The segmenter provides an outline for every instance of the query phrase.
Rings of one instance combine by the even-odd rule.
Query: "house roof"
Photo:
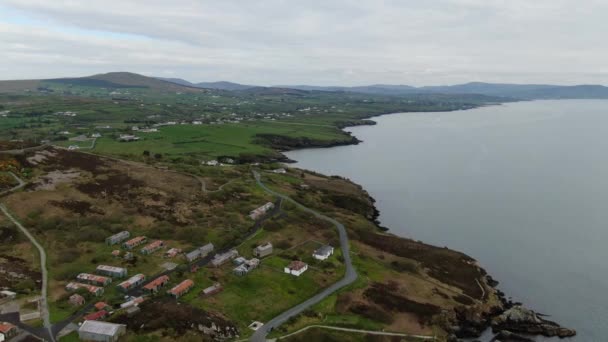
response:
[[[297,260],[290,262],[289,266],[289,269],[295,270],[297,271],[307,266],[307,264],[301,261]]]
[[[107,315],[107,311],[103,310],[100,310],[100,311],[89,314],[85,316],[84,315],[84,320],[90,320],[94,321],[104,317]]]
[[[7,333],[13,329],[17,328],[16,327],[16,326],[10,323],[0,323],[0,333]]]
[[[144,289],[146,289],[150,290],[155,288],[156,287],[161,285],[165,282],[169,280],[169,278],[166,274],[155,279],[149,283],[144,286]]]
[[[94,305],[97,310],[101,310],[109,306],[108,305],[108,304],[104,302],[98,302]]]
[[[124,325],[97,321],[87,320],[79,327],[79,332],[85,332],[102,335],[109,336],[116,336]]]
[[[178,293],[178,294],[183,292],[190,288],[190,287],[194,285],[194,283],[192,280],[188,279],[186,279],[179,284],[174,287],[169,291],[172,293]]]
[[[333,251],[333,247],[329,245],[325,245],[314,251],[315,256],[316,255],[328,255]]]

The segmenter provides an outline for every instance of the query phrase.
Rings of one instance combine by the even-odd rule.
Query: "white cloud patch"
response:
[[[423,84],[445,84],[471,81],[581,83],[606,83],[608,48],[602,36],[608,29],[608,23],[603,16],[608,7],[605,1],[585,1],[585,5],[573,0],[449,0],[417,1],[395,0],[354,2],[343,0],[305,1],[262,0],[256,1],[142,0],[120,1],[112,0],[96,1],[0,0],[0,74],[2,79],[74,76],[120,70],[181,77],[194,81],[228,80],[254,84],[334,84],[347,85],[376,83]]]

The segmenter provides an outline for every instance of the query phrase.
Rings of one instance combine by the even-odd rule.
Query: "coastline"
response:
[[[456,312],[456,324],[448,340],[457,341],[463,338],[467,339],[479,337],[490,328],[495,336],[492,341],[496,339],[518,341],[534,341],[528,337],[540,335],[547,337],[571,337],[576,335],[576,331],[561,326],[555,322],[544,319],[545,315],[537,313],[524,307],[522,303],[508,300],[505,293],[498,289],[499,281],[495,280],[486,270],[479,265],[477,260],[461,252],[455,251],[473,260],[484,275],[486,285],[492,289],[500,304],[489,311],[480,313],[465,306],[462,310]],[[421,112],[393,112],[371,115],[361,120],[365,123],[358,123],[354,125],[346,125],[339,128],[346,134],[352,138],[353,143],[332,143],[325,145],[304,146],[297,148],[282,149],[280,152],[314,148],[324,148],[349,145],[357,145],[363,141],[352,135],[352,133],[344,130],[348,128],[365,125],[377,125],[376,121],[370,119],[386,115],[413,113]],[[383,226],[380,220],[380,211],[377,207],[375,199],[360,185],[345,177],[338,175],[338,176],[360,187],[372,204],[373,212],[368,218],[381,232],[403,239],[410,239],[391,233],[389,227]],[[280,161],[287,163],[294,163],[298,162],[285,156],[285,160]],[[454,110],[445,112],[475,109],[483,106],[475,106],[471,108]],[[502,103],[483,105],[484,106],[502,105]],[[318,172],[313,170],[308,171]]]

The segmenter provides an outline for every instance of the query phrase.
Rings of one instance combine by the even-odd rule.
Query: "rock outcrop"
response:
[[[565,328],[554,322],[542,318],[535,312],[520,305],[515,305],[500,315],[493,318],[491,324],[493,331],[495,332],[510,331],[508,332],[536,335],[541,335],[549,337],[556,336],[562,338],[576,335],[576,330]]]

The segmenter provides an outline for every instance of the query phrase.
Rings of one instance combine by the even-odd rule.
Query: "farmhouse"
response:
[[[252,219],[256,220],[266,214],[266,213],[274,208],[274,204],[272,202],[268,202],[262,206],[251,211],[249,215]]]
[[[85,301],[85,298],[78,294],[74,294],[69,297],[68,301],[71,305],[75,306],[79,306],[84,305]]]
[[[120,283],[117,287],[121,290],[126,292],[127,291],[141,284],[145,281],[145,275],[143,274],[137,274]]]
[[[112,282],[112,278],[91,274],[85,273],[81,273],[75,278],[80,282],[86,283],[98,286],[106,286]]]
[[[130,237],[130,233],[127,231],[122,231],[107,238],[106,239],[106,244],[111,245],[113,245],[121,242],[129,238]]]
[[[224,289],[223,288],[220,283],[215,282],[213,285],[202,290],[201,295],[207,297],[205,296],[210,296],[217,293],[222,291]]]
[[[158,292],[159,288],[163,287],[164,286],[168,283],[170,279],[166,274],[155,279],[149,283],[144,286],[143,289],[151,293],[155,293]]]
[[[18,334],[18,330],[16,326],[10,323],[6,322],[1,322],[0,325],[0,341],[6,341],[11,338],[16,336]]]
[[[261,258],[269,255],[273,253],[273,248],[272,243],[268,242],[264,244],[256,247],[253,251],[254,256]]]
[[[314,251],[313,255],[312,255],[315,259],[320,260],[325,260],[329,258],[334,252],[334,247],[333,247],[329,245],[325,245]]]
[[[194,282],[190,279],[186,279],[179,284],[177,285],[167,292],[169,294],[177,299],[178,298],[185,294],[194,286]]]
[[[141,253],[145,255],[148,255],[153,253],[164,246],[164,242],[161,240],[157,240],[147,245],[141,249]]]
[[[238,255],[238,251],[234,249],[233,249],[229,251],[221,254],[216,254],[212,260],[211,261],[211,265],[215,267],[218,267],[222,265],[228,261],[237,257]]]
[[[206,256],[211,252],[214,250],[214,245],[211,243],[209,243],[192,251],[186,254],[186,261],[191,262],[200,258],[202,258]]]
[[[125,268],[111,266],[105,265],[98,265],[96,269],[97,274],[101,274],[116,278],[118,278],[123,277],[127,275],[127,269]]]
[[[75,291],[81,288],[87,289],[86,290],[90,293],[96,295],[94,296],[99,296],[103,294],[104,293],[104,289],[102,287],[98,287],[93,285],[86,284],[73,282],[71,282],[66,285],[66,290],[71,291]]]
[[[178,248],[171,248],[165,253],[164,257],[167,258],[173,258],[178,255],[178,254],[182,252],[182,250]]]
[[[144,236],[138,236],[123,243],[122,247],[130,250],[137,246],[146,242],[147,240],[148,239]]]
[[[299,276],[303,273],[308,269],[308,265],[305,263],[301,261],[297,260],[291,262],[288,266],[284,268],[284,272],[290,274],[297,276]]]
[[[120,337],[126,333],[126,325],[110,323],[106,322],[94,321],[85,321],[78,330],[78,333],[80,340],[89,341],[112,342],[118,341]]]
[[[253,258],[249,260],[247,260],[238,266],[233,270],[234,274],[239,276],[243,276],[247,274],[252,270],[258,267],[260,262],[258,258]]]

